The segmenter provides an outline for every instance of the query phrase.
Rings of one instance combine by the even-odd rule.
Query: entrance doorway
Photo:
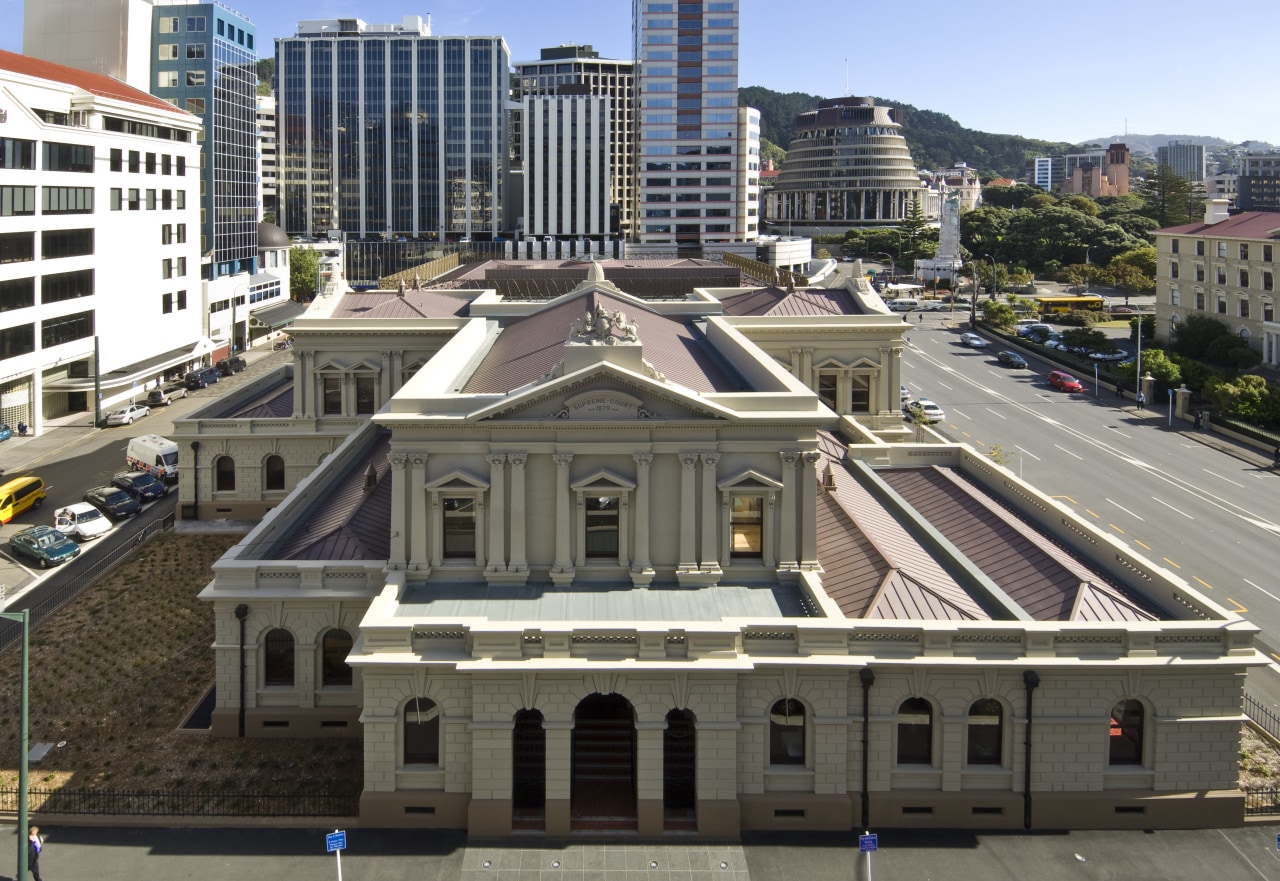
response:
[[[546,742],[542,713],[536,710],[526,709],[515,714],[512,743],[513,755],[512,830],[539,831],[545,830],[545,766]]]
[[[595,694],[583,699],[575,710],[572,743],[571,829],[587,831],[635,831],[637,827],[636,784],[636,740],[634,711],[628,701],[619,694]]]
[[[673,709],[666,715],[667,727],[664,731],[663,742],[663,784],[664,830],[696,831],[696,731],[694,714],[688,710]]]

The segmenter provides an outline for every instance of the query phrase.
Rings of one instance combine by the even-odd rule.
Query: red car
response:
[[[1055,370],[1048,373],[1048,381],[1051,386],[1067,392],[1083,392],[1082,384],[1075,378],[1069,374],[1063,371]]]

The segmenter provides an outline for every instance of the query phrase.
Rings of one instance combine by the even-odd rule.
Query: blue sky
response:
[[[1233,141],[1264,140],[1280,146],[1280,105],[1272,93],[1280,77],[1280,54],[1263,38],[1280,24],[1280,5],[1274,0],[1239,0],[1218,9],[1190,0],[1167,0],[1160,4],[1076,7],[1039,0],[975,0],[967,4],[927,0],[870,3],[865,0],[742,0],[740,84],[835,97],[845,94],[877,96],[948,114],[969,129],[1075,142],[1130,132],[1214,136]],[[607,57],[631,57],[630,0],[441,0],[419,5],[388,0],[231,0],[225,4],[248,16],[257,25],[261,52],[272,53],[272,38],[291,35],[298,20],[357,16],[370,23],[400,22],[404,15],[431,15],[433,33],[440,35],[503,35],[515,60],[536,60],[540,48],[570,42],[589,43]],[[0,48],[21,52],[21,28],[0,30]],[[0,0],[0,9],[18,16],[23,0]]]

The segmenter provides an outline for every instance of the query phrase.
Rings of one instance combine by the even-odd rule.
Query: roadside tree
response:
[[[986,300],[981,303],[982,322],[990,326],[1002,328],[1008,328],[1015,325],[1017,318],[1016,314],[1012,306],[1006,303],[995,300]]]
[[[289,251],[290,271],[290,291],[291,299],[302,302],[307,302],[314,298],[318,286],[319,256],[318,251],[294,245]]]

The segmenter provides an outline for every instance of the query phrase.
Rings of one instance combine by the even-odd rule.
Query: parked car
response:
[[[185,398],[189,392],[183,384],[174,384],[161,389],[154,389],[148,393],[147,404],[153,406],[166,406],[170,404],[175,400]]]
[[[1053,370],[1048,375],[1048,381],[1051,386],[1064,391],[1073,392],[1082,392],[1083,388],[1082,384],[1070,374],[1059,370]]]
[[[127,493],[142,503],[165,497],[168,489],[165,483],[151,474],[144,472],[122,472],[113,476],[111,485]]]
[[[990,345],[987,340],[975,333],[968,332],[961,334],[960,339],[961,345],[971,348],[978,349],[986,348]]]
[[[1016,332],[1019,337],[1035,339],[1045,337],[1054,332],[1050,325],[1039,322],[1031,322],[1024,325],[1020,322]]]
[[[926,398],[921,398],[913,402],[908,403],[903,407],[904,413],[911,417],[923,422],[930,424],[945,420],[945,413],[939,405]]]
[[[0,441],[7,440],[13,436],[13,429],[8,424],[0,423]]]
[[[151,413],[148,406],[137,404],[129,404],[110,411],[105,419],[108,426],[131,425],[138,419],[146,417]]]
[[[1134,314],[1138,311],[1132,307],[1123,305],[1114,305],[1109,307],[1109,313],[1115,315],[1125,315]]]
[[[1131,357],[1126,351],[1118,350],[1093,352],[1088,356],[1093,360],[1105,362],[1118,362],[1127,360]]]
[[[247,367],[247,363],[243,357],[239,356],[233,356],[219,360],[214,366],[222,376],[229,376],[242,371]]]
[[[91,489],[83,494],[82,500],[92,505],[113,520],[119,521],[134,515],[141,509],[141,503],[131,495],[123,490],[113,486],[103,486]]]
[[[900,401],[904,403],[911,399],[911,392],[905,384],[901,384],[900,387]]]
[[[47,568],[67,562],[80,554],[81,549],[77,544],[53,527],[41,525],[21,530],[10,537],[9,546],[12,555],[25,557],[34,562],[41,568]]]
[[[945,303],[940,300],[926,300],[921,302],[920,311],[931,312],[936,312],[949,311],[951,307],[950,303]]]
[[[86,541],[100,537],[111,530],[111,521],[94,506],[85,502],[81,502],[58,509],[55,513],[54,528],[63,534],[80,541]]]
[[[218,382],[221,377],[220,373],[217,369],[210,367],[206,367],[191,371],[187,373],[182,384],[189,390],[196,390],[205,388],[210,384]]]
[[[1028,368],[1028,363],[1024,357],[1016,352],[1008,351],[1000,351],[997,356],[998,363],[1003,366],[1013,368]]]

